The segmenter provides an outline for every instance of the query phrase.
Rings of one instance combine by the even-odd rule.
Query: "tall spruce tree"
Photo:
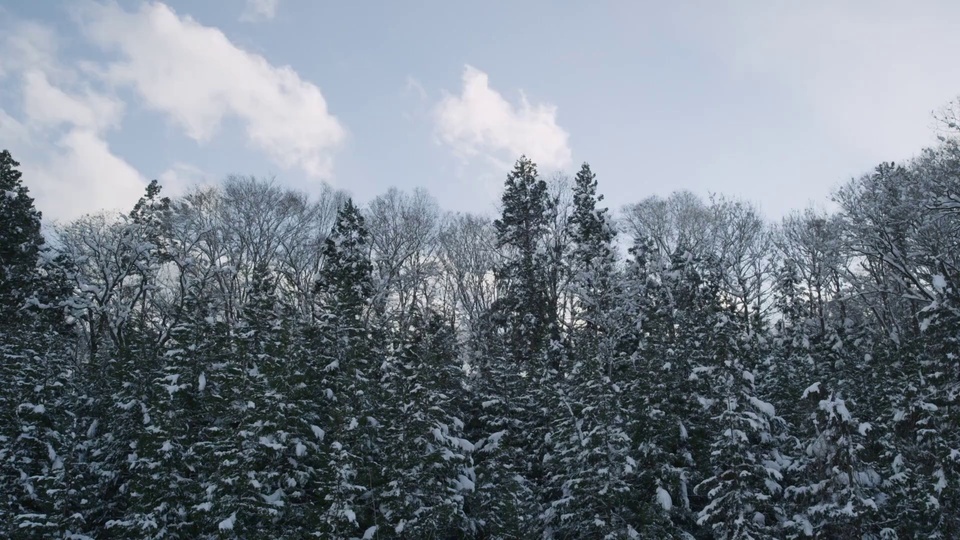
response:
[[[573,212],[569,223],[572,251],[571,294],[577,303],[571,336],[571,364],[564,377],[556,382],[555,393],[540,398],[556,400],[549,403],[553,411],[546,467],[544,523],[546,534],[553,537],[628,537],[643,529],[640,523],[649,522],[637,507],[637,493],[631,491],[637,466],[628,432],[629,414],[622,393],[626,387],[619,346],[622,324],[614,307],[618,296],[613,239],[615,234],[605,209],[596,208],[602,197],[596,194],[597,181],[589,166],[584,164],[577,176],[573,194]]]
[[[377,506],[377,492],[382,482],[382,471],[377,458],[381,449],[378,443],[380,422],[376,417],[376,388],[380,363],[375,361],[368,315],[373,292],[368,234],[360,211],[349,198],[338,212],[337,221],[323,247],[324,265],[317,281],[318,298],[321,304],[317,323],[315,353],[322,358],[324,375],[316,389],[326,402],[323,412],[324,423],[316,428],[325,434],[324,464],[316,487],[324,498],[319,503],[326,507],[316,532],[332,536],[361,535],[372,528],[387,525]]]
[[[5,150],[0,153],[0,387],[0,444],[0,534],[44,537],[71,526],[68,486],[71,481],[69,456],[76,437],[71,416],[76,389],[70,376],[72,344],[65,321],[63,303],[71,291],[66,280],[71,266],[46,246],[41,230],[41,217],[10,153]]]
[[[536,165],[523,155],[517,162],[506,180],[502,200],[501,217],[494,222],[497,235],[497,247],[504,252],[503,262],[495,273],[502,293],[497,309],[506,332],[508,352],[511,361],[520,368],[535,369],[544,352],[551,322],[551,308],[548,304],[542,242],[545,234],[551,208],[546,181],[539,178]]]
[[[41,230],[41,213],[35,209],[33,200],[29,195],[29,190],[21,181],[22,174],[17,168],[20,164],[13,159],[9,151],[4,150],[0,152],[0,327],[12,329],[21,317],[19,312],[31,294],[37,287],[37,265],[40,254],[45,242]]]

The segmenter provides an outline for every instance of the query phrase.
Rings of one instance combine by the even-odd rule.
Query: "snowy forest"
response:
[[[604,207],[601,178],[586,164],[572,176],[539,174],[534,162],[522,156],[506,177],[497,216],[444,213],[425,190],[390,190],[361,206],[330,186],[305,194],[271,181],[238,176],[167,199],[155,180],[128,211],[89,215],[69,223],[42,223],[19,165],[6,150],[0,158],[0,535],[9,538],[250,538],[569,539],[960,538],[960,244],[960,141],[948,137],[903,163],[884,163],[835,189],[828,209],[801,209],[773,223],[748,201],[682,192]]]

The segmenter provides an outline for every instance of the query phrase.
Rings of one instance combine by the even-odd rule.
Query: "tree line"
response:
[[[616,218],[603,205],[596,176],[586,163],[574,177],[543,178],[532,161],[521,156],[505,180],[499,217],[443,213],[427,192],[390,190],[362,207],[331,187],[309,195],[254,178],[234,177],[171,200],[154,180],[128,214],[99,213],[45,229],[11,154],[0,154],[0,535],[12,538],[625,538],[750,539],[773,538],[960,538],[960,418],[957,414],[960,307],[960,143],[946,138],[903,164],[885,163],[834,191],[835,211],[807,209],[770,224],[749,202],[680,192],[624,206]]]

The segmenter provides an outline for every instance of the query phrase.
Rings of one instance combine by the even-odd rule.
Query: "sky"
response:
[[[586,160],[596,173],[606,204],[615,209],[649,196],[687,189],[699,194],[718,193],[751,201],[771,220],[810,205],[826,205],[833,188],[885,161],[905,161],[936,140],[932,113],[960,95],[960,71],[955,66],[960,43],[960,3],[949,1],[690,1],[684,2],[531,0],[318,2],[313,0],[55,1],[0,0],[0,147],[11,150],[45,219],[65,221],[100,209],[130,209],[152,178],[174,196],[197,184],[212,184],[231,174],[255,175],[311,194],[324,182],[351,193],[361,204],[391,187],[428,189],[445,210],[494,214],[505,174],[522,153],[536,161],[542,175],[574,174]]]

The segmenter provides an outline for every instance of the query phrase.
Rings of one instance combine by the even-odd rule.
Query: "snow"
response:
[[[763,401],[753,396],[749,396],[749,400],[752,406],[769,418],[775,418],[776,414],[775,407],[771,403]]]
[[[934,472],[934,476],[937,480],[934,485],[934,489],[939,495],[947,485],[946,475],[941,467]]]
[[[820,391],[820,382],[816,382],[805,389],[802,394],[801,399],[805,399],[811,394],[818,394]]]
[[[469,441],[465,439],[457,437],[448,437],[449,441],[458,448],[466,452],[471,452],[475,450],[475,445]]]
[[[481,451],[486,452],[490,452],[498,447],[501,439],[506,432],[506,430],[502,430],[494,433],[489,436],[482,447]]]
[[[322,441],[324,438],[325,434],[324,430],[320,428],[321,427],[314,425],[310,425],[311,429],[314,435],[317,439]]]
[[[285,447],[283,445],[278,443],[274,437],[270,436],[261,436],[258,443],[274,450],[281,450]]]
[[[372,540],[374,537],[378,529],[378,526],[371,526],[365,531],[363,535],[362,540]]]
[[[925,402],[921,402],[920,404],[920,408],[925,411],[931,412],[935,412],[939,409],[938,406],[932,403]]]
[[[260,495],[266,504],[273,506],[281,507],[285,505],[283,499],[284,493],[282,489],[279,488],[270,495]]]
[[[233,530],[236,520],[236,511],[227,518],[221,521],[218,526],[218,529],[222,531]]]
[[[461,474],[453,481],[454,487],[457,491],[469,491],[471,492],[475,490],[475,483],[472,479],[465,475]]]
[[[819,401],[819,408],[828,413],[840,417],[843,421],[848,422],[852,421],[852,416],[845,404],[844,400],[840,399],[829,399]]]
[[[206,380],[205,375],[206,374],[202,373],[199,376],[198,385],[198,389],[201,393],[205,390],[206,384]]]
[[[672,498],[668,492],[664,489],[658,485],[656,492],[656,497],[658,502],[664,511],[671,512],[673,504]]]
[[[946,280],[944,276],[940,274],[932,275],[932,284],[935,290],[940,291],[945,290],[947,285]]]
[[[299,442],[298,442],[295,447],[295,452],[296,456],[301,457],[305,455],[306,453],[306,447],[303,443]]]

